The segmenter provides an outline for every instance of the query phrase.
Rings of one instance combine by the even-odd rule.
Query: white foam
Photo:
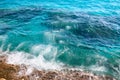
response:
[[[71,29],[71,26],[66,26],[66,29],[69,30]]]
[[[30,75],[33,71],[34,69],[32,67],[28,67],[26,72],[25,75]]]
[[[9,44],[6,51],[3,51],[4,43],[7,38],[7,36],[0,36],[0,40],[2,41],[2,46],[1,44],[0,51],[1,55],[6,54],[8,56],[7,61],[7,63],[12,64],[16,64],[20,65],[23,64],[28,65],[34,67],[38,69],[61,69],[60,65],[58,65],[60,64],[55,62],[55,58],[57,54],[57,48],[51,45],[43,45],[41,44],[32,46],[31,49],[30,53],[22,52],[23,51],[18,51],[16,50],[20,48],[26,43],[20,43],[22,44],[18,45],[14,51],[11,51],[9,50],[11,46],[11,44]],[[27,74],[28,73],[32,72],[28,70]]]
[[[29,53],[22,52],[16,51],[10,52],[8,55],[7,53],[8,56],[7,63],[14,64],[24,64],[29,65],[38,69],[61,69],[60,65],[58,64],[60,63],[56,63],[55,60],[54,60],[57,53],[57,49],[54,47],[50,45],[38,45],[34,46],[31,48],[32,52],[31,53],[35,53],[36,52],[40,54],[37,56],[33,55],[35,54],[32,55]],[[49,59],[48,61],[46,58],[47,56]],[[29,71],[28,72],[29,74]]]
[[[104,72],[108,70],[103,66],[101,66],[93,65],[88,68],[93,71]]]
[[[7,35],[0,35],[0,42],[2,42],[2,43],[0,47],[0,52],[2,55],[3,53],[2,54],[3,51],[4,44],[7,38]]]
[[[46,57],[52,60],[54,60],[57,53],[57,48],[53,46],[49,45],[34,45],[31,49],[31,53],[35,54],[39,54],[39,57],[42,56]]]
[[[41,44],[32,46],[31,49],[30,53],[28,53],[17,51],[17,49],[21,48],[24,43],[21,43],[14,51],[10,52],[8,48],[8,51],[3,52],[2,49],[0,51],[1,53],[6,54],[8,55],[7,62],[7,63],[12,64],[16,64],[20,65],[23,64],[31,66],[27,69],[25,74],[27,75],[31,73],[33,71],[32,67],[34,67],[40,70],[43,69],[47,70],[48,69],[55,69],[60,70],[64,68],[66,68],[62,66],[65,65],[57,62],[55,62],[56,55],[57,56],[61,55],[59,54],[58,53],[57,48],[51,45],[45,45]],[[97,64],[104,62],[108,61],[107,60],[106,58],[99,55],[94,56],[98,59],[100,59],[100,62],[94,65],[86,67],[90,69],[88,70],[95,71],[104,72],[108,69],[105,68],[105,66],[100,66]],[[85,67],[86,66],[82,66],[81,64],[81,66],[77,68],[72,68],[78,70],[80,69],[83,69],[84,71]],[[68,50],[66,47],[61,53],[62,54]],[[12,46],[10,45],[7,47],[9,48]],[[20,72],[20,74],[22,73],[23,75],[23,72]],[[37,57],[36,55],[37,53]],[[67,68],[69,68],[68,66]],[[72,69],[71,67],[70,69]]]

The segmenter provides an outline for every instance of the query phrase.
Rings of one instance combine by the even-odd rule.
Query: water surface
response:
[[[9,63],[20,64],[27,64],[31,65],[40,69],[54,69],[66,67],[69,68],[74,68],[81,69],[89,71],[92,71],[98,74],[105,74],[110,75],[118,79],[120,79],[120,43],[120,4],[119,6],[120,1],[118,0],[86,0],[88,1],[82,0],[21,0],[23,1],[17,0],[4,0],[0,1],[0,40],[1,50],[9,55],[8,61]]]

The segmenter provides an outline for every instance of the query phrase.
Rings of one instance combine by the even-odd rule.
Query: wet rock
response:
[[[96,75],[92,73],[88,72],[81,71],[75,70],[67,70],[69,69],[59,71],[55,70],[38,70],[34,68],[29,68],[34,70],[31,70],[33,71],[28,74],[26,74],[28,69],[30,66],[22,64],[23,65],[19,65],[7,64],[5,61],[7,57],[3,56],[0,56],[0,60],[3,62],[0,62],[0,80],[116,80],[113,77],[105,75],[103,76]]]

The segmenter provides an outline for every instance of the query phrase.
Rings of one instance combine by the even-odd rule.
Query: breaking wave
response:
[[[88,11],[89,12],[78,10],[79,11],[75,10],[74,11],[64,8],[62,11],[61,7],[55,8],[51,8],[40,6],[34,6],[33,5],[28,7],[24,6],[16,9],[2,8],[2,10],[0,5],[0,45],[1,55],[4,54],[8,55],[7,62],[13,64],[24,64],[32,66],[38,69],[60,69],[67,68],[80,69],[88,71],[92,71],[98,74],[107,74],[119,79],[120,77],[120,50],[119,52],[120,46],[120,17],[116,15],[112,15],[110,14],[108,15],[105,13],[108,16],[103,16],[103,12],[99,16],[95,14]]]

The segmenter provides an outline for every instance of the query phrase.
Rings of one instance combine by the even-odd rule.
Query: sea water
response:
[[[120,79],[120,0],[0,0],[0,43],[1,49],[0,47],[1,52],[0,54],[7,54],[8,56],[8,63],[17,64],[23,64],[30,65],[39,69],[59,69],[66,68],[81,69],[87,71],[91,71],[97,74],[101,74],[110,75],[114,77],[115,78]]]

